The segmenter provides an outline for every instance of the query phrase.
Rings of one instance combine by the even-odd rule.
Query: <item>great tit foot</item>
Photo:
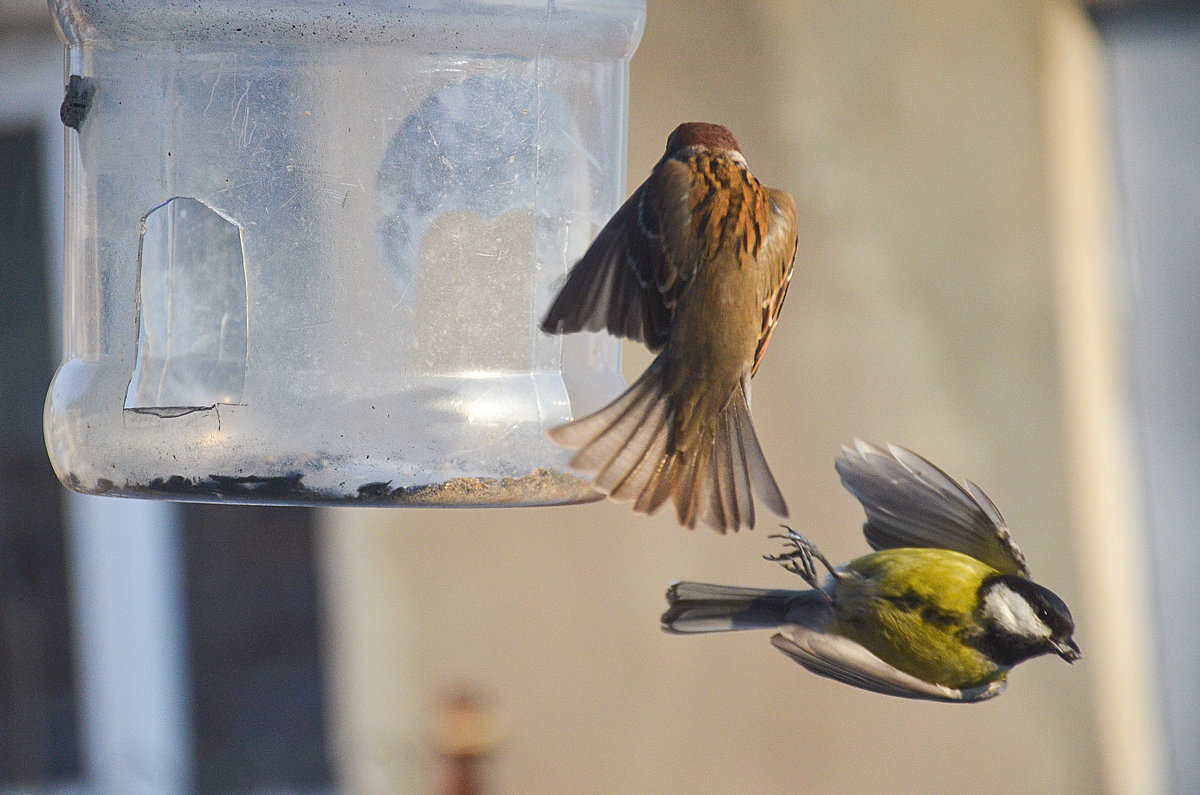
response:
[[[783,524],[786,534],[773,534],[768,537],[782,539],[790,550],[777,555],[763,555],[765,560],[778,563],[788,571],[800,576],[807,584],[822,594],[826,600],[832,603],[833,599],[819,584],[814,559],[823,565],[835,579],[839,577],[833,566],[814,544],[791,528]]]

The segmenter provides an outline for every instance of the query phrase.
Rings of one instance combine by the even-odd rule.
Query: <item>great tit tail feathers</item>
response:
[[[796,608],[809,602],[819,601],[819,596],[811,591],[778,590],[720,585],[685,581],[672,584],[667,591],[668,609],[662,616],[661,622],[663,631],[680,634],[687,634],[752,629],[775,628],[789,621],[789,614]]]

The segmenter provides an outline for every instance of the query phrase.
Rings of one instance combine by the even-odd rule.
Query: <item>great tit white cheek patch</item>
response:
[[[1026,637],[1048,637],[1051,633],[1050,628],[1038,618],[1030,603],[1005,585],[1001,584],[990,589],[984,599],[984,614],[1005,630],[1015,635]]]

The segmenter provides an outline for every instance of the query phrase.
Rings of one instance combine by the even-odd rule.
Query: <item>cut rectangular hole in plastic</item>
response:
[[[139,247],[137,359],[125,399],[125,409],[173,417],[222,404],[241,403],[247,362],[247,285],[240,225],[195,198],[175,197],[149,211],[144,218]]]

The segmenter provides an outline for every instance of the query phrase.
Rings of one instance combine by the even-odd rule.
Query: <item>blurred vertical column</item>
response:
[[[1103,55],[1098,35],[1078,2],[1048,2],[1043,9],[1044,87],[1048,182],[1053,219],[1065,425],[1077,551],[1090,630],[1082,641],[1095,681],[1097,713],[1105,782],[1112,793],[1155,793],[1165,791],[1166,780],[1155,666],[1153,662],[1154,637],[1146,530],[1142,515],[1142,487],[1134,441],[1120,292],[1116,202],[1105,93]]]
[[[99,792],[160,795],[190,790],[190,730],[184,633],[183,577],[179,541],[178,505],[174,504],[75,496],[68,501],[69,550],[80,657],[79,678],[85,770],[88,783]]]

